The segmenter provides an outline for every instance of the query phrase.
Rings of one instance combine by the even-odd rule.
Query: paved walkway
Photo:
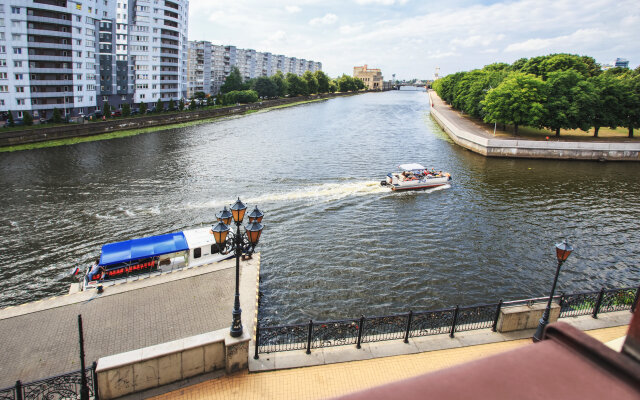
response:
[[[176,399],[180,400],[211,399],[319,399],[337,396],[434,371],[532,344],[531,339],[520,339],[511,341],[405,355],[295,369],[256,373],[243,372],[210,380],[155,397],[156,400]],[[585,333],[605,343],[617,339],[626,334],[627,326],[614,327],[589,331]]]
[[[474,134],[480,137],[486,138],[488,139],[495,138],[491,132],[483,125],[469,118],[462,116],[459,111],[454,110],[451,106],[446,103],[439,97],[435,91],[430,91],[429,94],[433,107],[445,117],[452,125],[461,130],[465,130]],[[500,139],[512,139],[516,140],[517,138],[505,136]]]
[[[0,310],[0,388],[12,385],[19,379],[26,382],[79,369],[77,315],[82,313],[87,366],[101,357],[115,354],[224,328],[230,326],[235,286],[235,259],[162,275],[105,288],[103,295],[97,295],[95,290],[77,293]],[[259,256],[255,255],[253,260],[240,263],[244,272],[247,267],[255,267],[259,262]],[[249,301],[256,301],[252,292]]]

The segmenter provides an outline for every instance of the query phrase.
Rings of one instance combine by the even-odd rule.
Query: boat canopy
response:
[[[166,254],[188,250],[188,246],[185,235],[181,232],[135,239],[103,245],[99,265],[104,266]]]
[[[414,163],[410,163],[406,164],[403,164],[399,165],[399,169],[405,171],[421,170],[425,170],[426,168],[420,164]]]

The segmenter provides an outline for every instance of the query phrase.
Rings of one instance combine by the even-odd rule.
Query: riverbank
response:
[[[336,97],[349,96],[366,92],[321,94],[303,97],[268,100],[256,103],[220,108],[170,113],[128,118],[121,118],[105,121],[77,124],[67,124],[63,126],[47,127],[40,129],[28,129],[17,131],[0,132],[0,152],[7,152],[68,145],[97,140],[105,140],[130,136],[151,132],[185,127],[212,122],[220,118],[232,116],[240,116],[256,112],[295,106],[325,100]]]
[[[458,112],[442,101],[435,91],[431,90],[429,94],[431,102],[431,107],[430,111],[435,120],[455,143],[469,150],[488,157],[531,158],[578,160],[619,161],[640,161],[640,142],[625,142],[601,140],[588,142],[584,141],[555,140],[528,140],[513,136],[497,138],[463,117]]]

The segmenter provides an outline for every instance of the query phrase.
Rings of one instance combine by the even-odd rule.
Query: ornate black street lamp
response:
[[[556,252],[558,263],[556,272],[548,302],[546,308],[542,317],[539,321],[539,325],[533,337],[533,341],[537,342],[541,340],[545,326],[548,324],[549,320],[550,310],[560,269],[562,265],[567,259],[573,250],[572,246],[569,244],[566,238],[562,243],[556,244]]]
[[[261,223],[264,214],[256,207],[249,216],[249,223],[245,228],[243,233],[241,233],[241,227],[247,207],[238,199],[235,204],[231,207],[231,211],[224,207],[223,211],[216,215],[218,222],[212,229],[213,234],[221,254],[228,254],[233,251],[236,259],[236,282],[234,308],[232,313],[233,319],[230,334],[233,338],[241,336],[243,332],[239,294],[239,261],[240,257],[243,253],[252,254],[259,240],[263,227]],[[231,232],[229,227],[232,218],[237,227],[236,233]]]

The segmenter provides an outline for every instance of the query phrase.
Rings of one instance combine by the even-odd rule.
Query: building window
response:
[[[201,256],[201,248],[195,248],[193,252],[194,259],[202,257]]]
[[[16,99],[17,106],[18,105],[25,105],[25,100],[23,99]]]
[[[22,54],[22,49],[20,48],[13,48],[13,53],[16,54]]]
[[[16,88],[16,92],[20,93],[24,93],[24,91],[25,91],[23,86],[17,86]]]
[[[7,60],[1,59],[0,60],[0,67],[5,67],[7,66],[6,61]]]
[[[5,80],[9,78],[7,78],[7,73],[5,72],[0,72],[0,78],[1,80]]]
[[[6,92],[4,93],[8,92],[8,86],[6,85],[0,85],[0,92]]]
[[[15,79],[18,80],[22,80],[23,78],[23,74],[15,74]]]
[[[20,14],[20,10],[21,11],[20,7],[11,7],[12,14]]]
[[[22,111],[18,111],[17,113],[17,117],[19,118],[23,118],[23,113]]]
[[[22,67],[22,61],[14,61],[14,67]]]

